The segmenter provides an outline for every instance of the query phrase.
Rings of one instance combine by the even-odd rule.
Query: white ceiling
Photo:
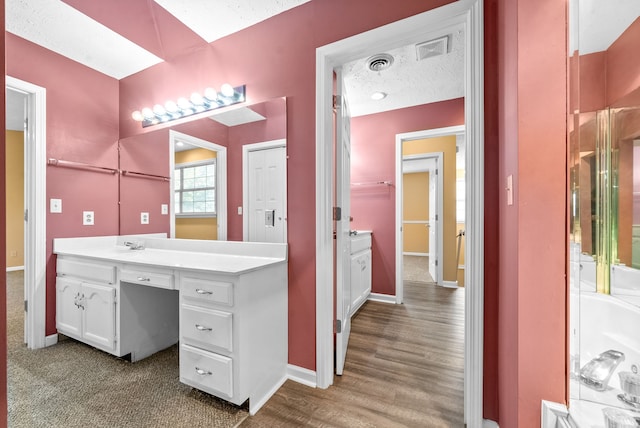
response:
[[[581,55],[607,50],[611,45],[640,15],[640,0],[572,0],[570,3],[572,19],[578,19],[577,32],[571,32],[570,53],[578,47]]]

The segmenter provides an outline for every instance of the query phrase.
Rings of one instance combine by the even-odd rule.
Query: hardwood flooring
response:
[[[397,305],[368,301],[352,320],[352,329],[343,377],[337,375],[332,386],[327,389],[311,388],[288,380],[257,414],[241,423],[240,428],[297,426],[342,427],[463,427],[464,349],[464,289],[441,288],[431,284],[405,281],[405,304]]]

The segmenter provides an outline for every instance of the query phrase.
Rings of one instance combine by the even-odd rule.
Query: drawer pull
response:
[[[143,281],[148,282],[150,281],[150,278],[148,277],[144,277],[141,276],[137,277],[138,282],[139,281]]]
[[[198,294],[205,295],[210,295],[214,293],[212,291],[204,290],[199,288],[195,290]]]
[[[195,324],[195,328],[200,331],[211,331],[214,329],[207,327],[203,326],[199,324]]]
[[[203,376],[208,376],[212,375],[212,372],[210,371],[204,370],[197,367],[195,367],[195,370],[198,375]]]

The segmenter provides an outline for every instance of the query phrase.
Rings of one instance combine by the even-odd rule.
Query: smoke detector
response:
[[[448,53],[449,35],[436,39],[420,43],[416,45],[416,56],[418,61],[423,60],[427,58],[434,57]]]
[[[367,59],[366,63],[368,68],[372,71],[377,72],[387,69],[393,64],[394,59],[391,55],[384,53],[380,54],[377,54]]]

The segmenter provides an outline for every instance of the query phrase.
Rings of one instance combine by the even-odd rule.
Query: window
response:
[[[216,216],[216,164],[215,159],[208,159],[204,161],[195,162],[176,165],[175,172],[174,190],[175,194],[175,216],[210,217]]]

